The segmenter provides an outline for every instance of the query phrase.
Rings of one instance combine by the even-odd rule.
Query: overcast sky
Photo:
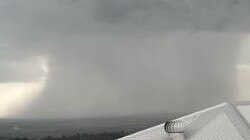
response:
[[[250,62],[249,53],[250,37],[249,32],[250,26],[250,1],[246,0],[119,0],[29,0],[1,0],[0,5],[0,112],[0,117],[45,118],[56,118],[60,117],[69,118],[133,115],[148,113],[155,113],[192,112],[222,102],[230,100],[250,100],[248,84],[250,80]]]

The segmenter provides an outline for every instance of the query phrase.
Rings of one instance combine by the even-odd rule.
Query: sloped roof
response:
[[[250,102],[236,102],[234,103],[223,103],[219,105],[188,115],[177,119],[176,120],[185,122],[187,125],[184,132],[185,139],[196,140],[208,139],[215,140],[215,139],[222,140],[226,140],[230,138],[237,140],[250,140]],[[164,123],[159,125],[134,134],[125,137],[120,139],[121,140],[166,140],[170,135],[165,132],[164,127]]]

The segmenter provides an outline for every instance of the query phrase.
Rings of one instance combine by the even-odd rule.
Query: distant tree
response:
[[[42,138],[39,140],[113,140],[124,136],[127,135],[124,131],[120,131],[118,132],[114,132],[106,133],[106,132],[94,134],[87,134],[83,133],[83,134],[78,133],[71,135],[63,135],[59,137],[55,137],[49,136]],[[38,139],[20,138],[10,138],[0,137],[0,140],[38,140]]]

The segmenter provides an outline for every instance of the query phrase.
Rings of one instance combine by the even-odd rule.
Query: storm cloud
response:
[[[246,0],[212,0],[208,1],[204,0],[85,0],[81,1],[75,0],[36,1],[31,0],[17,1],[5,1],[0,2],[0,14],[1,18],[0,25],[0,74],[0,82],[20,82],[35,81],[43,75],[35,58],[47,58],[49,70],[45,86],[38,98],[34,99],[33,103],[24,110],[12,115],[16,117],[91,117],[119,115],[127,115],[145,113],[190,112],[228,100],[236,100],[237,92],[237,66],[239,62],[242,37],[249,33],[250,13],[250,2]],[[9,66],[11,62],[18,65]]]

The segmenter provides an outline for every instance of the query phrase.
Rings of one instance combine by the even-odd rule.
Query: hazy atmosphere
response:
[[[0,118],[77,118],[123,116],[142,114],[167,113],[190,113],[225,101],[250,100],[249,88],[250,78],[250,15],[250,1],[245,0],[117,0],[23,0],[1,0],[0,7]]]

